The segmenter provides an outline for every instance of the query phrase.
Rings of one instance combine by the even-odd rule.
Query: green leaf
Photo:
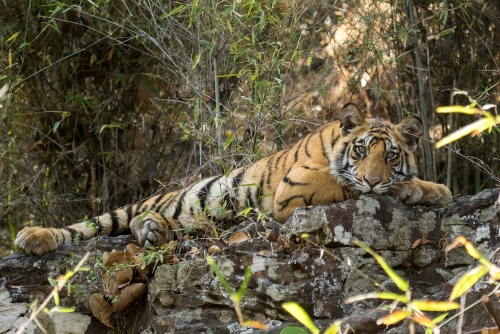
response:
[[[360,241],[358,240],[353,241],[368,253],[372,255],[376,260],[382,268],[388,275],[398,288],[404,292],[408,291],[409,287],[409,283],[399,276],[394,271],[385,261],[382,257]]]
[[[392,293],[388,293],[382,292],[383,293],[373,292],[372,293],[368,293],[354,296],[346,299],[343,303],[351,303],[362,300],[375,298],[387,300],[397,300],[403,303],[407,303],[409,301],[408,300],[407,296]]]
[[[49,311],[52,312],[67,313],[71,313],[75,311],[75,309],[71,307],[61,307],[58,306],[54,307]]]
[[[324,333],[325,334],[337,334],[340,328],[342,321],[340,320],[336,320],[333,324],[328,327]]]
[[[235,138],[234,133],[235,132],[232,132],[229,137],[223,145],[223,148],[226,149],[227,149],[234,139]]]
[[[216,275],[219,280],[226,290],[231,297],[235,294],[234,290],[232,289],[227,281],[220,271],[213,258],[207,255],[206,259],[209,264],[210,265],[212,270]]]
[[[17,32],[15,33],[4,42],[5,44],[12,40],[14,40],[19,34],[19,32]]]
[[[198,0],[193,0],[191,10],[190,17],[188,25],[188,29],[190,28],[194,20],[195,15],[196,13],[196,9],[198,4]]]
[[[140,224],[140,223],[150,212],[150,210],[147,210],[142,214],[141,215],[137,221],[136,224]]]
[[[235,303],[239,303],[243,298],[244,295],[246,291],[252,274],[251,268],[249,265],[246,270],[244,280],[243,282],[236,293],[232,299]]]
[[[461,296],[467,291],[486,274],[488,273],[488,269],[482,265],[480,265],[475,268],[465,273],[454,286],[450,295],[449,300],[451,301]]]
[[[55,133],[60,125],[60,121],[56,121],[53,128],[53,133]]]
[[[167,18],[174,15],[185,8],[187,6],[185,5],[181,5],[175,8],[166,15],[166,19]]]
[[[288,302],[282,304],[282,307],[294,317],[314,334],[319,334],[320,332],[319,328],[314,324],[312,320],[304,309],[298,304],[294,302]]]
[[[422,311],[431,311],[440,312],[452,310],[460,308],[460,306],[458,303],[452,302],[428,301],[420,300],[414,300],[409,304],[410,306]]]
[[[240,216],[242,216],[246,217],[253,209],[252,207],[247,207],[247,208],[239,212],[238,213],[234,218],[236,218]]]
[[[200,109],[199,104],[199,98],[196,98],[194,112],[194,124],[197,124],[199,119],[199,113]]]
[[[199,62],[202,54],[202,52],[198,52],[200,53],[196,54],[193,60],[191,67],[191,71],[193,71]]]
[[[436,324],[440,322],[447,316],[448,316],[448,313],[444,313],[446,314],[443,314],[437,317],[432,320],[434,324],[435,323]]]
[[[308,334],[308,332],[303,329],[299,327],[293,326],[287,326],[289,327],[285,327],[280,333],[281,334]]]

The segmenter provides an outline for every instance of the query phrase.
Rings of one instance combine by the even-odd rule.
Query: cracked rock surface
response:
[[[410,283],[413,299],[445,300],[459,277],[477,263],[460,246],[446,254],[442,249],[459,235],[463,235],[492,262],[497,263],[498,229],[500,220],[496,203],[499,193],[498,189],[484,191],[474,196],[463,196],[446,207],[407,206],[397,199],[387,196],[370,196],[331,205],[297,210],[281,230],[279,240],[290,238],[288,246],[260,237],[232,245],[213,255],[220,270],[234,289],[243,282],[245,269],[250,266],[252,274],[247,291],[240,305],[246,320],[256,320],[269,326],[269,331],[241,328],[228,295],[203,258],[182,261],[175,265],[160,265],[148,282],[148,296],[126,313],[114,316],[113,321],[114,329],[108,329],[91,316],[88,304],[89,296],[101,290],[99,273],[82,272],[77,274],[73,282],[78,288],[70,296],[65,291],[61,296],[61,307],[77,306],[76,314],[52,316],[43,319],[49,332],[111,333],[279,333],[286,325],[299,325],[281,306],[282,302],[295,301],[307,310],[319,328],[325,330],[335,319],[343,319],[342,329],[349,327],[357,333],[407,333],[408,321],[389,327],[376,325],[376,320],[389,312],[379,306],[383,303],[375,298],[347,305],[343,302],[347,298],[359,294],[378,291],[400,292],[373,258],[354,245],[353,240],[357,238],[377,251],[397,273]],[[51,289],[46,277],[56,277],[74,266],[75,260],[90,249],[92,255],[86,265],[92,268],[104,251],[124,250],[130,236],[115,238],[103,237],[83,243],[79,246],[64,246],[39,258],[15,253],[0,260],[0,325],[0,333],[6,333],[15,328],[15,323],[27,316],[27,303],[48,294]],[[482,306],[478,304],[464,314],[463,332],[495,326]],[[476,284],[466,296],[466,305],[472,304],[495,287],[483,279]],[[297,236],[305,234],[312,242],[326,246],[328,253],[302,242],[297,243]],[[455,333],[458,319],[454,317],[441,329],[441,333]],[[4,313],[11,309],[15,309],[8,321],[3,321]],[[423,327],[416,325],[416,333],[424,333]],[[56,327],[61,323],[72,323],[74,326]],[[36,334],[39,330],[31,326],[30,331]],[[498,307],[497,297],[491,297]]]

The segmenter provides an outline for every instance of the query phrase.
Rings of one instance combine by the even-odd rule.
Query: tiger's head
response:
[[[360,110],[353,104],[350,103],[344,106],[340,114],[340,136],[333,146],[329,156],[331,172],[342,185],[358,193],[367,193],[372,192],[380,194],[387,193],[395,182],[411,180],[418,174],[414,152],[418,144],[418,140],[423,131],[423,125],[418,117],[411,116],[404,119],[396,125],[380,120],[367,120]]]

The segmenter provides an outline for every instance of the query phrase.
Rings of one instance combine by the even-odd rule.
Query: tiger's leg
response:
[[[15,244],[19,250],[27,254],[41,255],[56,249],[59,245],[72,243],[73,236],[70,230],[53,228],[31,227],[26,227],[18,233],[15,242]]]
[[[181,227],[179,223],[171,219],[166,219],[159,214],[151,211],[145,216],[140,215],[133,218],[130,224],[130,229],[133,235],[139,243],[144,249],[165,244],[170,240],[174,240],[174,233],[176,233],[178,239],[182,237],[182,235],[179,230]]]
[[[280,183],[275,194],[274,201],[274,215],[277,220],[283,222],[290,216],[297,207],[306,207],[312,205],[330,204],[343,201],[347,199],[352,198],[353,194],[343,188],[332,176],[328,167],[321,166],[315,167],[314,165],[308,166],[294,165]]]
[[[422,180],[415,178],[409,181],[396,183],[390,192],[408,204],[417,204],[428,205],[445,204],[451,202],[452,198],[451,191],[444,185]]]

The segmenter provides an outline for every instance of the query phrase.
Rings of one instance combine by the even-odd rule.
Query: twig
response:
[[[490,299],[487,295],[483,295],[481,299],[484,306],[488,313],[489,313],[498,329],[500,329],[500,316],[498,312]]]
[[[456,334],[462,334],[463,321],[465,310],[464,312],[465,306],[467,292],[461,296],[460,305],[460,312],[457,324]]]

